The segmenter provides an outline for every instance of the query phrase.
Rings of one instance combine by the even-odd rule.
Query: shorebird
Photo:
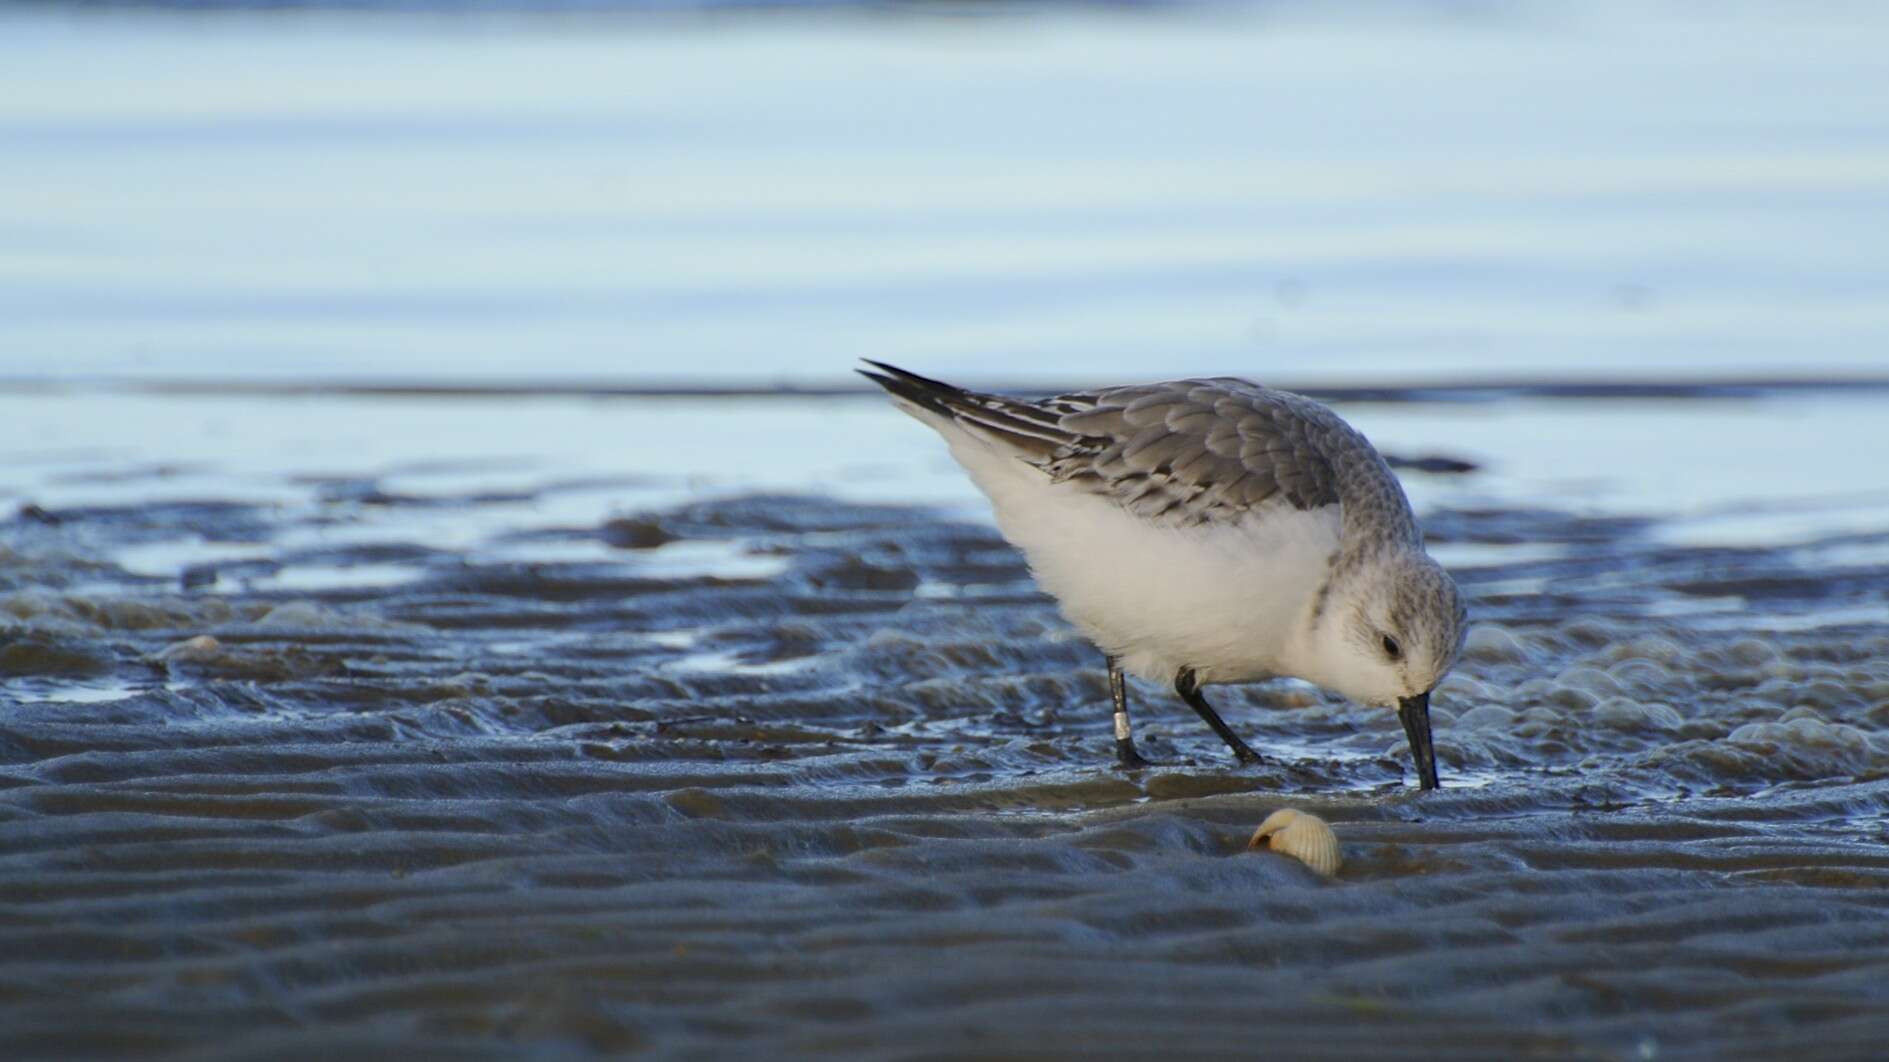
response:
[[[1429,713],[1430,694],[1457,661],[1466,631],[1466,609],[1452,578],[1428,555],[1405,493],[1373,445],[1334,412],[1309,398],[1235,378],[1192,379],[1105,388],[1030,401],[966,390],[869,359],[863,374],[889,392],[899,407],[937,431],[992,505],[998,525],[1072,623],[1102,650],[1107,664],[1118,762],[1128,770],[1149,766],[1133,743],[1124,673],[1170,685],[1245,765],[1264,761],[1232,731],[1201,693],[1204,686],[1286,676],[1300,678],[1369,706],[1396,706],[1423,789],[1438,787]]]

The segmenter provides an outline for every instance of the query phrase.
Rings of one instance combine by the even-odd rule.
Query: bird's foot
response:
[[[1244,766],[1250,766],[1261,765],[1267,762],[1262,756],[1249,747],[1243,744],[1233,746],[1234,754],[1239,765]]]
[[[1150,768],[1156,765],[1141,756],[1130,739],[1118,739],[1117,744],[1117,756],[1119,766],[1125,770],[1137,770]]]

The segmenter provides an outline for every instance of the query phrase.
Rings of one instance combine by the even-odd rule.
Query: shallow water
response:
[[[15,406],[3,485],[18,515],[0,526],[0,955],[0,1027],[15,1054],[156,1051],[254,1057],[402,1048],[476,1057],[620,1050],[879,1054],[1228,1052],[1272,1045],[1306,1057],[1437,1056],[1723,1057],[1815,1043],[1826,1057],[1866,1055],[1885,1032],[1889,955],[1889,550],[1878,494],[1831,494],[1811,476],[1787,526],[1740,520],[1779,488],[1708,474],[1662,505],[1658,471],[1568,469],[1557,418],[1616,442],[1680,425],[1699,436],[1793,416],[1840,441],[1881,415],[1878,398],[1648,404],[1549,403],[1503,411],[1395,403],[1345,408],[1386,447],[1488,461],[1469,475],[1406,475],[1435,545],[1471,596],[1478,627],[1434,714],[1445,789],[1417,793],[1395,719],[1290,682],[1214,690],[1228,717],[1273,762],[1235,770],[1209,732],[1162,690],[1137,689],[1143,750],[1163,766],[1133,777],[1111,767],[1104,677],[921,429],[875,401],[770,402],[168,399],[82,392]],[[1242,844],[1269,810],[1315,810],[1339,830],[1348,863],[1333,882]],[[740,430],[786,441],[736,463],[711,440]],[[1524,426],[1500,453],[1465,426],[1471,416]],[[650,455],[685,423],[706,448]],[[45,437],[89,417],[85,447]],[[871,447],[867,472],[826,431]]]
[[[1870,1057],[1889,1030],[1889,482],[1881,472],[1889,152],[1882,8],[1674,3],[1224,6],[814,18],[202,16],[11,5],[0,19],[0,551],[0,1057],[563,1056],[642,1049],[678,1056],[1275,1053],[1299,1057]],[[1236,771],[1201,724],[1161,689],[1135,690],[1147,774],[1113,769],[1101,662],[1056,616],[935,440],[873,396],[766,397],[782,384],[830,389],[862,353],[957,378],[1087,385],[1202,371],[1346,388],[1343,412],[1392,454],[1465,460],[1468,474],[1404,474],[1437,551],[1471,595],[1478,629],[1434,710],[1445,789],[1415,792],[1397,722],[1291,682],[1211,692],[1270,765]],[[1289,804],[1331,820],[1348,859],[1335,881],[1242,845],[1266,813]],[[1836,376],[1876,387],[1701,387],[1702,380]],[[746,398],[653,397],[675,381],[751,392]],[[1551,377],[1576,387],[1461,386]]]

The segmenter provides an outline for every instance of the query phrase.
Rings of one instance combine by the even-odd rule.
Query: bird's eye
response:
[[[1389,658],[1393,660],[1401,659],[1402,651],[1397,639],[1385,634],[1382,638],[1382,647]]]

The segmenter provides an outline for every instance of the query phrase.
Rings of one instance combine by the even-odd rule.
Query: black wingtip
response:
[[[1054,415],[1031,406],[964,389],[874,360],[860,359],[880,372],[856,370],[912,409],[919,409],[956,423],[976,433],[998,439],[1024,453],[1042,457],[1070,441],[1070,436],[1058,427]]]
[[[885,377],[859,370],[863,374],[876,380],[888,377],[895,380],[947,395],[956,395],[964,393],[962,389],[944,382],[917,374],[890,364],[867,358],[860,358],[864,363],[881,371]]]
[[[862,369],[854,370],[893,395],[928,410],[948,416],[952,416],[951,401],[963,397],[965,393],[959,388],[871,359],[861,358],[864,363],[882,371],[874,372]]]
[[[903,371],[886,363],[867,358],[861,358],[860,361],[878,371],[876,372],[865,369],[855,369],[859,374],[882,384],[895,378]]]
[[[890,366],[868,359],[860,359],[867,364],[881,370],[888,370],[883,372],[877,372],[866,369],[854,369],[856,373],[869,380],[891,393],[898,394],[902,382],[896,377],[888,373],[897,371]]]

